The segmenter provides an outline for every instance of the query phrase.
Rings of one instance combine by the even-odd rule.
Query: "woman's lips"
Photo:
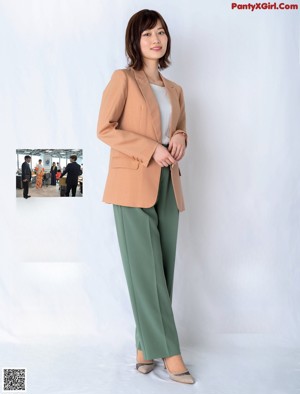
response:
[[[158,51],[162,49],[162,47],[154,47],[150,49],[157,51]]]

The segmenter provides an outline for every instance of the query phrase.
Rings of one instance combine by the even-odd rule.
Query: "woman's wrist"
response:
[[[174,133],[174,135],[178,134],[182,134],[183,135],[187,138],[187,133],[185,131],[181,130],[176,130]]]
[[[182,130],[176,130],[173,135],[176,135],[180,134],[184,136],[185,138],[185,143],[187,147],[187,140],[188,136],[186,132]]]

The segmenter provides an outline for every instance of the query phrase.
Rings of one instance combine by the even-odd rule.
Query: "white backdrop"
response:
[[[299,225],[300,181],[299,177],[300,119],[299,11],[233,11],[228,1],[217,0],[211,3],[199,0],[132,1],[128,3],[117,0],[1,0],[0,4],[1,92],[0,96],[3,176],[1,198],[2,211],[0,301],[0,367],[27,366],[31,393],[93,393],[95,386],[105,392],[153,392],[154,388],[165,392],[188,389],[203,393],[296,393],[299,387],[300,310]],[[182,86],[185,94],[189,146],[181,165],[187,211],[181,213],[174,288],[173,304],[184,360],[198,381],[192,388],[169,381],[161,368],[146,377],[135,372],[134,323],[114,226],[112,207],[101,202],[108,166],[109,148],[96,139],[96,125],[102,92],[114,70],[125,67],[124,34],[128,20],[132,14],[143,8],[156,9],[166,18],[172,38],[172,66],[162,73]],[[19,148],[83,148],[85,194],[82,199],[33,198],[29,200],[15,199],[15,150]],[[174,385],[162,385],[161,379]]]

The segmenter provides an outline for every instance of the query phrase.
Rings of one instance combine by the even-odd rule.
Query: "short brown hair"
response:
[[[77,160],[77,155],[73,154],[75,155],[71,155],[70,158],[71,159],[75,161]]]
[[[141,52],[140,45],[141,34],[146,30],[151,29],[156,25],[158,20],[160,21],[165,32],[168,38],[167,47],[166,52],[163,57],[159,59],[159,69],[164,69],[168,67],[171,63],[169,59],[171,46],[171,39],[167,25],[164,19],[158,12],[153,10],[143,9],[132,16],[129,21],[127,26],[125,38],[126,54],[128,61],[128,67],[131,67],[136,70],[141,70],[144,64],[143,61],[143,57]]]

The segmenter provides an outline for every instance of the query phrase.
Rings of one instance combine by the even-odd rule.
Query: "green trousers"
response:
[[[138,208],[113,205],[119,245],[136,326],[135,333],[136,347],[142,350],[145,359],[161,358],[181,354],[178,337],[171,304],[172,298],[175,259],[179,212],[176,204],[169,167],[163,167],[161,173],[158,197],[156,204],[149,208]]]

